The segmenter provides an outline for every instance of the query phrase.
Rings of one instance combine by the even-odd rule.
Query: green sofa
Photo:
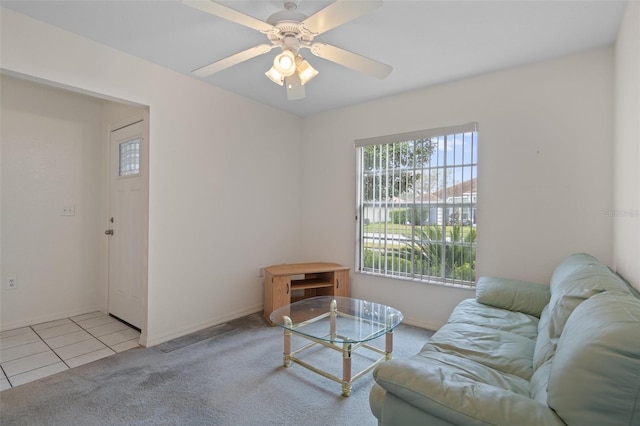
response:
[[[575,254],[565,259],[554,271],[549,285],[491,277],[480,278],[477,283],[476,298],[463,301],[455,308],[446,324],[438,330],[416,355],[407,359],[393,359],[374,369],[375,384],[370,393],[370,406],[380,425],[559,425],[594,426],[613,425],[640,426],[640,300],[635,290],[595,258],[587,254]]]

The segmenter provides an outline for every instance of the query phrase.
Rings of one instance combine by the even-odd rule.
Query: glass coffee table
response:
[[[294,362],[320,375],[342,384],[342,395],[346,397],[350,396],[352,383],[382,362],[392,358],[394,328],[400,324],[403,319],[403,314],[395,308],[369,301],[337,296],[320,296],[301,300],[273,311],[270,315],[270,321],[284,329],[284,366],[289,367]],[[302,360],[296,355],[316,345],[324,345],[343,354],[342,379]],[[353,376],[351,370],[352,352],[359,348],[363,348],[381,355],[377,360]],[[291,351],[291,339],[292,333],[312,342],[295,350]],[[385,346],[384,350],[366,343],[385,335]]]

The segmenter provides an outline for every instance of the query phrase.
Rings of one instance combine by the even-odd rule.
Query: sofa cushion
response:
[[[538,335],[536,341],[533,357],[533,370],[534,372],[546,362],[552,358],[555,353],[555,350],[557,339],[551,339],[549,333],[549,312],[548,306],[544,308],[539,321],[538,330]]]
[[[555,287],[561,284],[568,275],[585,266],[591,264],[599,263],[598,259],[586,253],[577,253],[569,256],[562,261],[554,270],[550,282],[551,291],[553,292]]]
[[[552,366],[552,359],[545,361],[538,369],[536,369],[530,380],[530,395],[532,399],[541,404],[547,404],[548,396],[547,390]]]
[[[382,415],[387,425],[386,401],[393,400],[397,403],[393,425],[415,424],[404,418],[405,409],[415,407],[442,421],[436,424],[480,425],[520,425],[527,424],[559,426],[565,424],[546,405],[535,402],[529,396],[528,382],[521,378],[506,374],[502,374],[483,364],[451,354],[434,352],[404,360],[393,359],[381,364],[373,373],[375,381],[391,396],[385,397]]]
[[[469,360],[483,365],[502,373],[517,376],[529,381],[532,371],[532,359],[535,342],[529,338],[507,331],[494,329],[472,324],[449,323],[441,327],[423,347],[418,355],[431,357],[431,352],[438,352],[452,355],[464,360]]]
[[[560,337],[567,319],[578,305],[596,294],[606,291],[616,291],[631,294],[626,283],[605,266],[599,263],[591,263],[577,268],[567,275],[560,281],[551,282],[551,299],[549,304],[550,314],[549,334],[552,339]]]
[[[473,324],[493,329],[507,331],[532,339],[536,338],[539,321],[537,317],[519,312],[515,312],[486,305],[478,302],[474,299],[466,299],[459,303],[452,312],[447,323],[452,323]]]
[[[640,425],[640,300],[633,296],[621,293],[604,292],[593,296],[579,305],[567,321],[558,343],[552,365],[548,387],[548,404],[569,425]]]
[[[380,386],[375,383],[370,392],[369,397],[369,404],[373,413],[376,418],[381,419],[382,417],[382,408],[385,397],[386,390]]]
[[[520,312],[539,317],[542,310],[549,302],[550,298],[550,290],[548,285],[538,283],[494,277],[480,277],[476,286],[476,300],[481,303],[499,308]]]

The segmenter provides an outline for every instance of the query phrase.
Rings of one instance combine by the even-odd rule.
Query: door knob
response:
[[[105,231],[105,234],[108,235],[114,235],[114,233],[113,229],[109,229]]]

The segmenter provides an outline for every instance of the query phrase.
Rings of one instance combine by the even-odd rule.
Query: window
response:
[[[136,138],[120,143],[119,146],[119,176],[123,176],[140,175],[140,138]]]
[[[477,124],[471,123],[465,125],[355,141],[358,158],[357,194],[358,212],[358,241],[356,270],[366,273],[458,286],[475,286],[477,197]]]

